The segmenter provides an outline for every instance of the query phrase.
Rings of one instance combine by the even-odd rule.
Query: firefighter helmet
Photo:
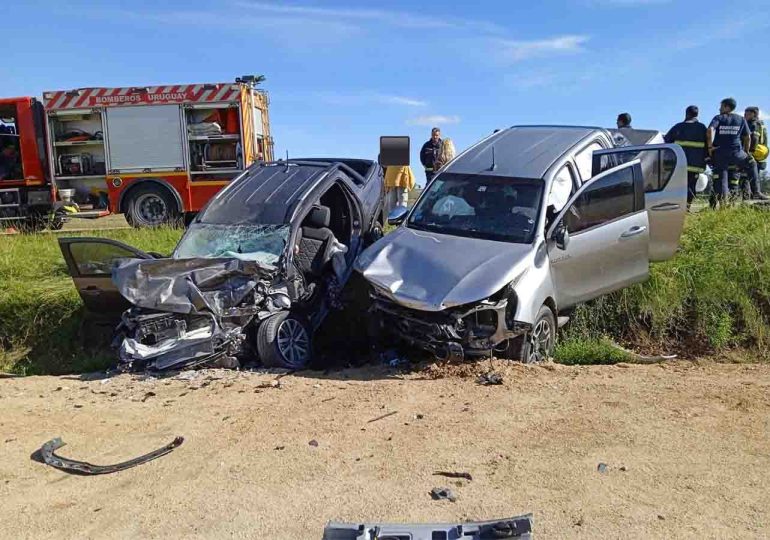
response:
[[[767,160],[769,152],[767,145],[757,144],[755,150],[751,153],[755,159],[760,162]]]

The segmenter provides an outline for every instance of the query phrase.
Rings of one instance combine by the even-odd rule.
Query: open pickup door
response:
[[[111,279],[113,266],[118,260],[135,258],[152,259],[151,255],[115,240],[100,238],[76,237],[67,237],[57,239],[68,270],[87,309],[96,314],[109,318],[119,314],[131,305],[118,291]]]
[[[687,210],[687,164],[685,155],[680,145],[670,144],[651,145],[624,147],[608,150],[597,151],[593,153],[592,173],[593,177],[622,164],[636,159],[640,161],[644,182],[645,205],[649,219],[649,257],[652,262],[664,261],[673,257],[677,252]]]

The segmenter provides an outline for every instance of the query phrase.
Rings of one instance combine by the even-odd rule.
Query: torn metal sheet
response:
[[[270,279],[276,271],[253,261],[247,261],[234,258],[209,259],[205,258],[187,259],[132,259],[121,261],[113,268],[112,279],[122,296],[135,306],[153,310],[184,314],[209,313],[219,316],[231,316],[261,279]]]
[[[532,513],[507,519],[478,522],[423,524],[393,524],[371,523],[351,524],[330,522],[324,529],[323,540],[375,540],[379,539],[410,540],[433,540],[437,539],[450,540],[486,540],[507,538],[511,539],[532,540],[533,517]]]
[[[123,462],[111,465],[96,465],[59,456],[54,452],[65,445],[61,438],[55,438],[45,443],[39,451],[45,464],[64,471],[76,474],[89,475],[96,475],[113,473],[137,466],[146,463],[169,453],[182,444],[185,439],[182,437],[176,437],[172,442],[163,447],[133,459]]]

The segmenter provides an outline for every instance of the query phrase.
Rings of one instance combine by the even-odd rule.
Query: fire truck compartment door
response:
[[[109,161],[108,166],[111,171],[121,171],[166,170],[184,167],[184,135],[179,105],[152,105],[108,108],[106,112],[107,126],[107,137],[109,148]]]

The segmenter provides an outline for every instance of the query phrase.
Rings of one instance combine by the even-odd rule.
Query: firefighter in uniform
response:
[[[439,127],[434,127],[431,131],[431,139],[424,143],[421,149],[420,155],[420,159],[425,171],[426,179],[426,183],[430,183],[435,173],[435,163],[442,146],[441,133]]]
[[[684,121],[673,126],[664,137],[665,142],[677,144],[683,148],[687,159],[688,183],[687,204],[688,210],[695,195],[696,186],[699,175],[705,172],[707,158],[706,143],[706,126],[698,120],[699,110],[697,106],[692,105],[687,107]]]
[[[759,119],[759,108],[755,106],[745,108],[744,117],[748,123],[752,138],[749,152],[754,153],[758,144],[768,147],[768,142],[767,129],[763,121]],[[757,161],[758,171],[764,171],[767,167],[767,157],[762,161]]]
[[[751,187],[758,186],[758,174],[756,162],[748,152],[750,147],[751,137],[749,126],[744,118],[734,112],[737,105],[733,98],[725,98],[720,105],[720,114],[714,117],[709,125],[707,133],[707,148],[712,161],[714,170],[718,175],[718,180],[714,185],[717,198],[724,200],[729,194],[728,171],[730,165],[737,165],[740,169],[748,171]],[[756,199],[768,199],[758,190],[752,196]]]

